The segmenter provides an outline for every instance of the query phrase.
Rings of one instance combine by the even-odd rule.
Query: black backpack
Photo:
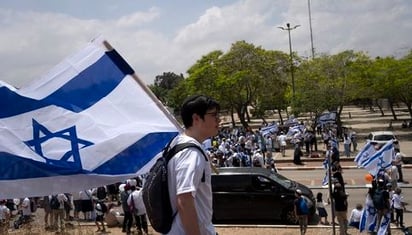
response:
[[[50,200],[50,208],[53,209],[59,209],[60,207],[60,203],[57,197],[57,195],[52,195],[51,199]]]
[[[236,167],[240,167],[241,163],[240,157],[237,153],[234,157],[233,155],[232,162],[232,166]]]
[[[105,199],[107,195],[106,190],[104,186],[101,186],[97,188],[97,195],[96,195],[99,200],[103,200]]]
[[[152,167],[148,174],[142,190],[142,195],[147,215],[153,229],[158,232],[164,234],[168,233],[170,230],[175,216],[177,212],[173,212],[169,198],[168,181],[168,171],[167,165],[170,159],[177,153],[184,149],[193,147],[199,149],[207,162],[208,160],[201,147],[193,143],[186,143],[178,144],[169,150],[169,146],[172,141],[170,141],[166,148],[163,151],[162,155]],[[205,173],[203,172],[202,182],[205,182]]]
[[[107,214],[108,209],[106,204],[103,202],[97,202],[99,203],[101,208],[101,212],[105,214],[106,212]]]
[[[384,194],[384,190],[379,188],[374,192],[372,200],[374,206],[377,210],[381,210],[385,208],[386,207],[385,202]]]

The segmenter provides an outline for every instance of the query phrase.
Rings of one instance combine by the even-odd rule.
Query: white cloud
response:
[[[167,72],[183,73],[203,55],[213,50],[227,50],[234,42],[242,40],[270,50],[280,50],[289,53],[288,33],[277,28],[289,22],[293,25],[302,25],[291,32],[293,49],[303,56],[310,56],[310,40],[307,1],[297,0],[226,0],[231,4],[224,4],[220,1],[213,5],[213,1],[194,18],[182,13],[191,8],[186,1],[175,3],[180,5],[170,9],[160,3],[156,6],[140,9],[138,4],[126,4],[128,14],[118,17],[122,5],[116,5],[116,15],[110,16],[106,10],[104,17],[97,17],[99,10],[88,16],[84,11],[80,18],[61,9],[57,12],[50,9],[38,11],[17,8],[9,9],[0,9],[0,55],[3,59],[0,68],[3,75],[0,79],[14,85],[19,86],[39,77],[65,57],[84,46],[88,40],[102,34],[127,60],[146,83],[152,83],[155,76]],[[338,53],[347,49],[367,51],[372,56],[402,55],[412,48],[412,2],[407,0],[363,0],[329,1],[311,0],[314,46],[317,53]],[[160,28],[169,26],[180,25],[180,28]],[[171,18],[169,12],[180,10]],[[174,19],[179,24],[170,24]]]
[[[130,15],[127,15],[122,17],[116,22],[119,27],[129,27],[136,28],[136,26],[139,26],[145,23],[150,22],[158,17],[160,13],[158,9],[155,7],[151,7],[148,12],[136,12]]]

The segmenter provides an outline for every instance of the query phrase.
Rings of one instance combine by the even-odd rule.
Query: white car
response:
[[[391,131],[374,131],[376,132],[371,132],[367,137],[367,141],[368,139],[371,143],[376,144],[383,145],[387,143],[388,141],[393,140],[394,145],[394,149],[395,148],[399,149],[400,148],[398,139],[395,134]]]

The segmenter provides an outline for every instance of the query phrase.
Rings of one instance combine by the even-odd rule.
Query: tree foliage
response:
[[[264,119],[266,110],[284,110],[291,105],[294,114],[309,113],[317,117],[325,111],[338,111],[338,121],[344,105],[355,102],[364,101],[377,103],[379,99],[387,99],[391,106],[397,102],[403,102],[408,108],[409,112],[412,118],[412,82],[412,51],[404,57],[399,59],[388,57],[371,59],[366,53],[349,50],[332,55],[323,54],[313,59],[304,59],[293,53],[293,61],[297,62],[295,66],[295,97],[291,95],[292,86],[290,76],[290,58],[288,54],[278,51],[267,50],[244,41],[234,42],[226,53],[219,50],[213,51],[203,56],[187,70],[188,77],[184,78],[182,74],[178,75],[171,72],[164,73],[156,77],[155,83],[149,87],[163,103],[177,110],[186,97],[193,94],[203,94],[211,96],[219,101],[223,109],[231,115],[233,125],[235,124],[234,113],[244,127],[248,129],[250,113],[247,111],[252,107],[254,116]]]

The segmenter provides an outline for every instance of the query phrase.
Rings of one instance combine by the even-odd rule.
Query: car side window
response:
[[[279,187],[276,183],[269,179],[265,177],[261,176],[253,176],[252,182],[254,191],[266,191],[264,192],[276,191],[280,188]]]
[[[216,175],[212,177],[212,183],[213,191],[216,192],[248,192],[252,191],[252,187],[251,176],[249,175]]]

